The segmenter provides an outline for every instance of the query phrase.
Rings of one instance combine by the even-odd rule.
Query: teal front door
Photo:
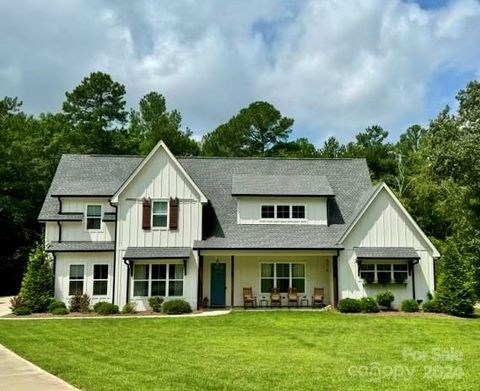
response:
[[[226,281],[226,263],[211,263],[211,277],[210,300],[210,307],[225,307]]]

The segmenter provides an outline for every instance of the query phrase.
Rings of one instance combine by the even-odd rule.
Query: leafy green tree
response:
[[[274,106],[267,102],[252,102],[248,107],[243,109],[226,123],[220,126],[212,132],[203,137],[203,153],[206,155],[229,156],[267,156],[272,149],[279,144],[287,142],[294,120],[283,116]]]
[[[160,94],[156,92],[150,92],[141,99],[139,105],[139,111],[132,111],[130,114],[130,125],[127,136],[132,149],[138,149],[139,153],[146,154],[161,140],[165,142],[174,155],[198,155],[200,151],[198,143],[192,139],[192,133],[188,128],[185,132],[180,129],[181,125],[181,115],[177,110],[167,111],[165,98]]]
[[[323,158],[336,158],[343,157],[346,151],[345,145],[341,145],[339,141],[335,137],[331,136],[324,142],[323,146],[319,151],[319,156]]]
[[[292,141],[280,142],[273,146],[268,152],[268,156],[286,157],[305,158],[313,158],[317,157],[317,151],[314,145],[306,138],[299,138]]]
[[[20,294],[23,303],[34,312],[44,312],[47,310],[54,292],[53,291],[53,274],[51,266],[51,261],[44,250],[43,243],[40,242],[31,253],[29,259],[26,272],[23,278]]]
[[[85,146],[86,152],[105,153],[111,153],[113,149],[112,142],[115,138],[113,133],[120,132],[127,120],[127,113],[125,110],[125,87],[121,84],[112,80],[110,75],[100,72],[93,72],[82,80],[81,83],[70,92],[66,92],[66,99],[63,104],[63,111],[66,115],[73,130],[72,138],[74,139],[76,144]]]
[[[436,297],[440,305],[442,312],[457,316],[469,316],[473,314],[476,297],[474,288],[473,271],[471,267],[471,263],[466,260],[465,256],[461,255],[456,244],[453,240],[448,240],[443,248],[442,263],[442,274],[439,280],[437,293]]]

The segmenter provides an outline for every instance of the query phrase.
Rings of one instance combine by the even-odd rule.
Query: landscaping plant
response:
[[[127,303],[123,306],[122,311],[123,314],[132,314],[136,313],[136,303],[134,302],[130,302],[128,303]]]
[[[86,313],[90,312],[90,297],[86,294],[82,294],[78,293],[70,297],[70,312],[79,312]]]
[[[401,302],[401,311],[406,312],[418,312],[419,310],[419,306],[416,300],[414,299],[407,299]]]
[[[192,311],[190,304],[184,300],[180,299],[176,299],[174,300],[170,300],[163,303],[163,307],[162,308],[164,313],[169,314],[180,314],[193,312]]]
[[[40,241],[30,254],[26,271],[23,278],[19,295],[24,306],[30,308],[32,312],[46,312],[53,296],[53,275],[50,259],[44,250],[43,244]]]
[[[338,304],[338,308],[340,312],[345,313],[356,313],[361,312],[361,308],[360,301],[356,299],[350,298],[345,298],[341,300],[340,300]]]
[[[379,306],[389,309],[390,309],[392,304],[394,300],[394,296],[392,292],[390,291],[383,291],[385,292],[381,292],[376,295],[376,299]]]
[[[360,299],[360,301],[361,311],[367,313],[374,313],[379,312],[379,307],[375,299],[370,297],[364,297]]]
[[[148,298],[148,302],[151,309],[155,312],[161,312],[162,310],[162,304],[164,301],[164,299],[162,297],[158,296],[153,296]]]
[[[48,307],[48,312],[52,313],[56,310],[60,308],[62,308],[66,310],[66,305],[63,301],[53,300]]]
[[[109,302],[102,301],[96,303],[93,308],[95,312],[101,315],[119,314],[119,307],[116,305]]]

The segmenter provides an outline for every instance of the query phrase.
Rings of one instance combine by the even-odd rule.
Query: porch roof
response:
[[[54,241],[49,243],[46,247],[46,252],[107,252],[114,251],[114,241],[99,241],[95,242],[79,241],[74,241],[56,242]]]
[[[183,247],[128,247],[123,258],[128,260],[141,259],[188,259],[190,256],[191,248]]]
[[[413,247],[357,247],[354,249],[357,259],[420,259],[419,255]]]

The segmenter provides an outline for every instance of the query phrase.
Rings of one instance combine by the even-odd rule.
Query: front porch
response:
[[[298,307],[304,308],[311,307],[314,288],[322,288],[324,292],[324,305],[335,305],[337,300],[336,279],[336,265],[337,251],[323,250],[238,250],[234,251],[220,250],[201,250],[199,256],[198,307],[220,308],[225,307],[244,307],[243,288],[251,288],[253,294],[256,298],[258,308],[270,308],[272,304],[270,298],[273,289],[278,289],[280,293],[280,303],[275,303],[277,307],[296,307],[295,303],[288,303],[287,294],[289,288],[296,288],[298,295]]]

